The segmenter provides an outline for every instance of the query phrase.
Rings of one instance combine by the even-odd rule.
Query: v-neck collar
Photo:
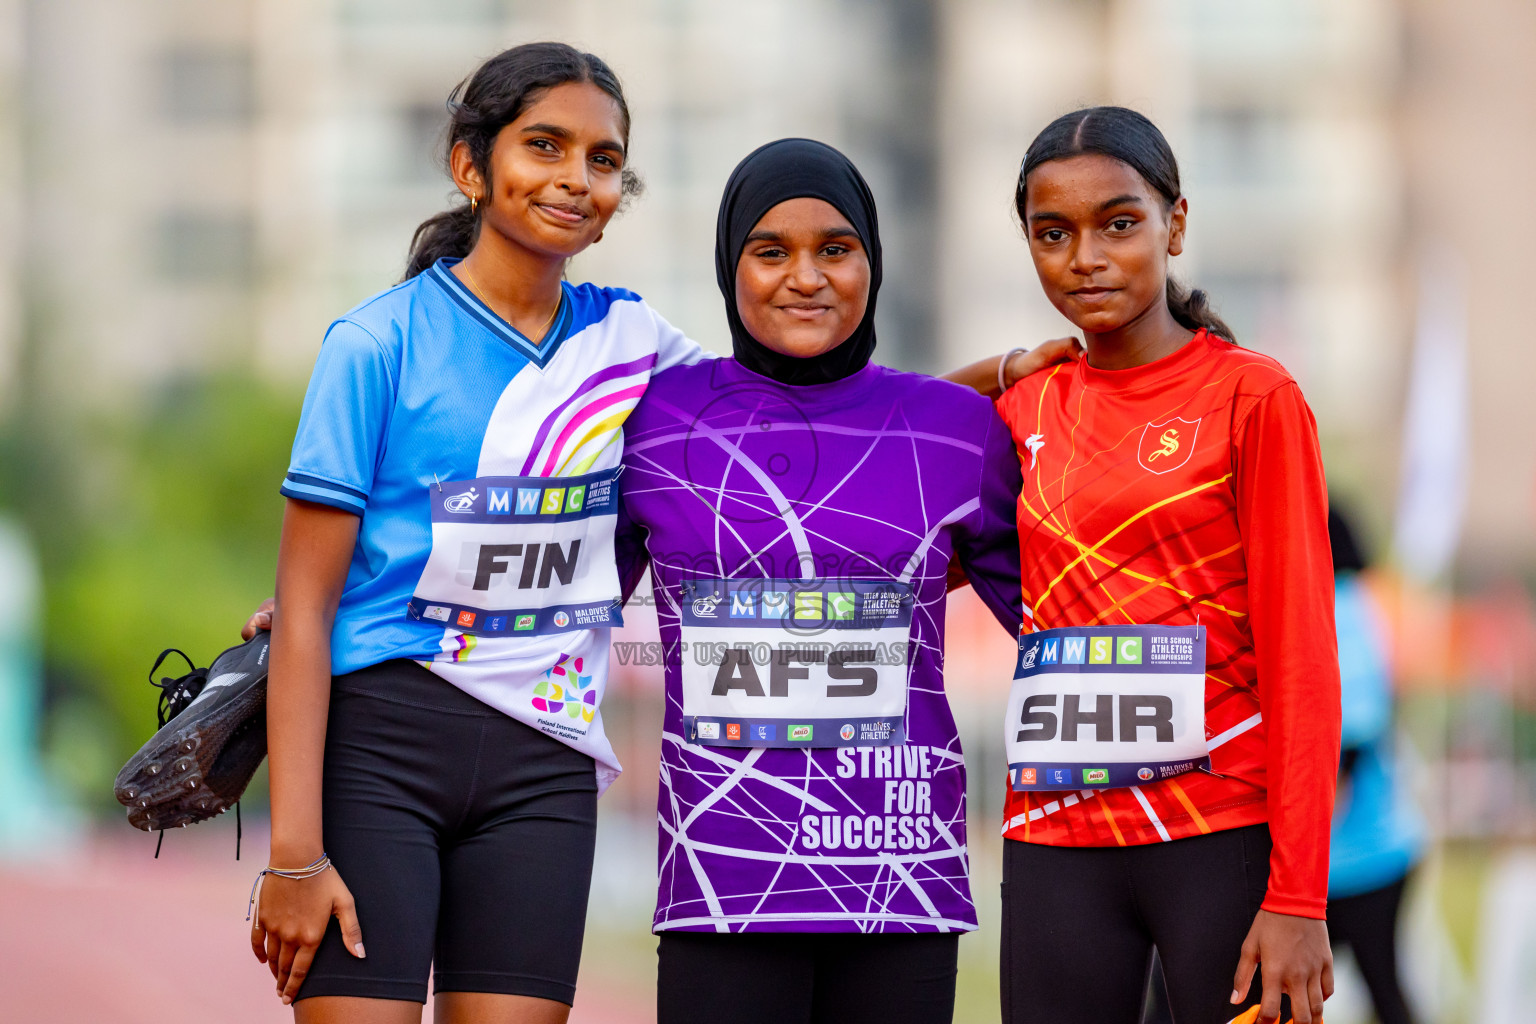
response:
[[[488,306],[451,272],[451,268],[461,260],[446,257],[438,260],[427,272],[467,314],[508,345],[542,369],[549,363],[568,334],[572,321],[572,305],[565,281],[561,283],[561,297],[559,310],[542,340],[536,343],[515,328]]]

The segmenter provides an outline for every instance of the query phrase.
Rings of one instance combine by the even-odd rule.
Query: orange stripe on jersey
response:
[[[1183,806],[1202,834],[1209,834],[1211,830],[1205,819],[1200,813],[1176,778],[1167,780],[1167,788]]]
[[[1118,825],[1107,801],[1102,799],[1102,793],[1094,794],[1101,797],[1095,804],[1096,808],[1102,815],[1112,831],[1117,844],[1121,846],[1128,845]]]

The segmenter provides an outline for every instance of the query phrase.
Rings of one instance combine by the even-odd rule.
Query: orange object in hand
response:
[[[1256,1024],[1260,1010],[1260,1005],[1256,1004],[1231,1020],[1228,1024]],[[1323,1024],[1323,1018],[1319,1016],[1315,1024]]]

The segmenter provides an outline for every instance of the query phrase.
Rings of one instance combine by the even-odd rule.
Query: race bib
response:
[[[410,616],[481,636],[540,635],[621,624],[621,594],[613,548],[617,511],[616,469],[575,477],[489,477],[431,485],[433,549],[407,608]]]
[[[898,582],[860,580],[816,583],[775,579],[718,580],[685,580],[681,585],[681,674],[685,736],[689,742],[703,745],[753,747],[820,747],[903,744],[913,595],[909,586]]]
[[[1051,629],[1022,635],[1004,729],[1011,787],[1017,790],[1082,789],[1124,787],[1149,783],[1209,765],[1205,725],[1205,632],[1203,627],[1107,626]]]

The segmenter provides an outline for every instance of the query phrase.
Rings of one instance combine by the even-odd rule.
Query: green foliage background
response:
[[[72,788],[81,804],[94,810],[117,809],[109,788],[116,770],[154,730],[157,691],[147,683],[147,672],[161,649],[178,646],[202,666],[238,640],[238,629],[258,601],[271,593],[283,501],[279,492],[302,396],[244,376],[185,381],[163,391],[140,410],[68,421],[25,400],[0,435],[0,511],[21,520],[37,547],[44,579],[44,660],[49,681],[43,743],[52,775]],[[176,660],[162,674],[186,671]]]

